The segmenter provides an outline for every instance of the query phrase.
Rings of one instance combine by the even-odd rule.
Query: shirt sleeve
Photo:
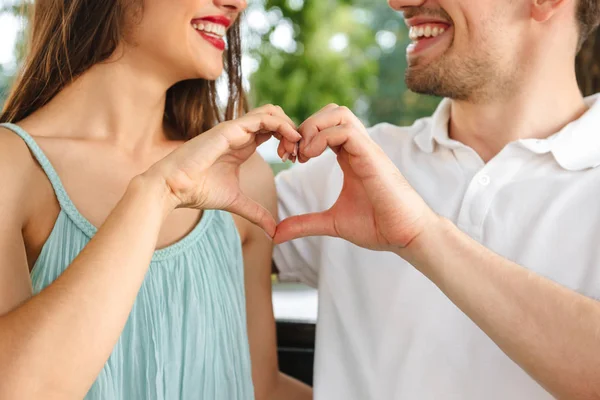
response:
[[[282,220],[291,216],[326,210],[332,206],[339,195],[342,185],[342,175],[333,152],[329,151],[325,154],[304,164],[297,165],[279,174],[276,179],[279,219]],[[324,237],[309,237],[295,240],[276,246],[274,252],[274,260],[280,272],[279,277],[282,281],[298,281],[316,288],[318,284],[319,272],[321,268],[323,248],[325,242]]]

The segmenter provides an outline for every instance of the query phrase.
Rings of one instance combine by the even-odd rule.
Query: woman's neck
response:
[[[166,137],[164,126],[164,111],[167,91],[171,83],[160,79],[151,71],[131,61],[131,57],[124,56],[111,61],[95,65],[64,89],[45,106],[28,118],[28,124],[38,126],[40,121],[44,121],[44,131],[57,131],[48,126],[48,122],[60,131],[62,136],[110,141],[115,145],[125,150],[138,151],[151,147],[155,143],[164,141]]]

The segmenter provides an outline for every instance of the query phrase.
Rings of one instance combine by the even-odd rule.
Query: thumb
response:
[[[267,235],[271,238],[275,235],[276,227],[276,223],[274,218],[270,212],[259,204],[245,195],[240,193],[234,202],[224,210],[231,212],[240,216],[260,227],[264,230]]]
[[[311,236],[326,236],[339,237],[335,227],[334,219],[329,211],[308,214],[290,217],[282,221],[277,227],[274,239],[274,243],[278,244],[286,242],[294,239]]]

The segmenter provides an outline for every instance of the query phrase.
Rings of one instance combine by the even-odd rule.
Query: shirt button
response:
[[[487,175],[481,175],[479,178],[479,182],[482,186],[486,186],[490,184],[491,180],[489,176]]]

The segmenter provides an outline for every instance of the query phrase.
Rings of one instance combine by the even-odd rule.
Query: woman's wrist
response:
[[[133,196],[143,198],[143,201],[149,201],[160,206],[163,220],[174,210],[179,206],[177,198],[173,194],[166,182],[165,179],[150,170],[133,178],[130,183],[127,192],[132,194]]]

